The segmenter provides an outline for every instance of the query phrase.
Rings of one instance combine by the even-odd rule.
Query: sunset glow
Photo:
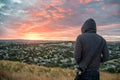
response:
[[[26,36],[22,38],[24,39],[33,40],[39,40],[43,39],[39,37],[38,34],[29,33],[25,35]]]
[[[0,0],[0,39],[20,39],[39,40],[75,40],[78,35],[81,34],[81,27],[84,22],[89,18],[93,18],[96,21],[97,25],[97,33],[101,35],[107,39],[109,42],[109,40],[116,41],[120,41],[120,0],[74,0],[74,3],[73,0]]]

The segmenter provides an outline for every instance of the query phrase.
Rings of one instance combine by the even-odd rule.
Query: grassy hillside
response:
[[[56,68],[49,68],[41,66],[29,65],[24,63],[16,62],[8,61],[0,60],[0,80],[73,80],[75,75],[75,71],[73,70],[68,69]],[[101,80],[120,80],[119,78],[120,74],[114,74],[103,72],[101,72]]]

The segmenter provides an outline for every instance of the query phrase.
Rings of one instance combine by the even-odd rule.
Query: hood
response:
[[[95,21],[91,18],[87,20],[86,20],[81,29],[82,33],[96,33],[96,25]]]

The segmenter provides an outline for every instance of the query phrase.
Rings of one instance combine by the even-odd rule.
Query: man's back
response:
[[[81,49],[82,49],[81,52],[81,58],[79,62],[78,60],[78,64],[80,64],[80,66],[84,68],[87,67],[86,70],[99,70],[100,63],[101,61],[100,62],[101,58],[101,53],[103,52],[103,49],[106,44],[105,40],[100,36],[95,33],[85,33],[83,34],[78,37],[78,41],[79,41],[81,45]],[[95,53],[96,55],[97,53],[96,57],[93,58],[91,57],[94,55],[94,53],[97,49],[97,52]],[[90,57],[90,60],[92,58],[92,60],[91,62],[88,61]],[[80,54],[78,54],[77,57],[80,56]],[[107,59],[107,56],[105,56],[105,59]],[[78,52],[80,49],[80,48],[77,50]],[[101,47],[102,49],[102,50],[100,49]],[[89,62],[89,66],[88,64]],[[100,45],[102,46],[99,46]]]
[[[101,35],[96,34],[96,24],[93,19],[90,19],[86,21],[82,27],[82,34],[77,37],[76,43],[74,56],[77,63],[81,69],[82,70],[90,71],[91,70],[99,70],[100,62],[103,62],[108,60],[109,56],[109,55],[105,39],[100,36]],[[94,52],[96,55],[97,54],[93,59],[93,56]],[[92,61],[91,62],[87,60],[89,60],[92,59]],[[95,52],[96,50],[96,53]]]

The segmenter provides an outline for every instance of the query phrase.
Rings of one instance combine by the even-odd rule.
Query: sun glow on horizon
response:
[[[33,33],[27,33],[29,34],[25,34],[24,39],[33,40],[39,40],[44,39],[40,37],[39,34]]]

